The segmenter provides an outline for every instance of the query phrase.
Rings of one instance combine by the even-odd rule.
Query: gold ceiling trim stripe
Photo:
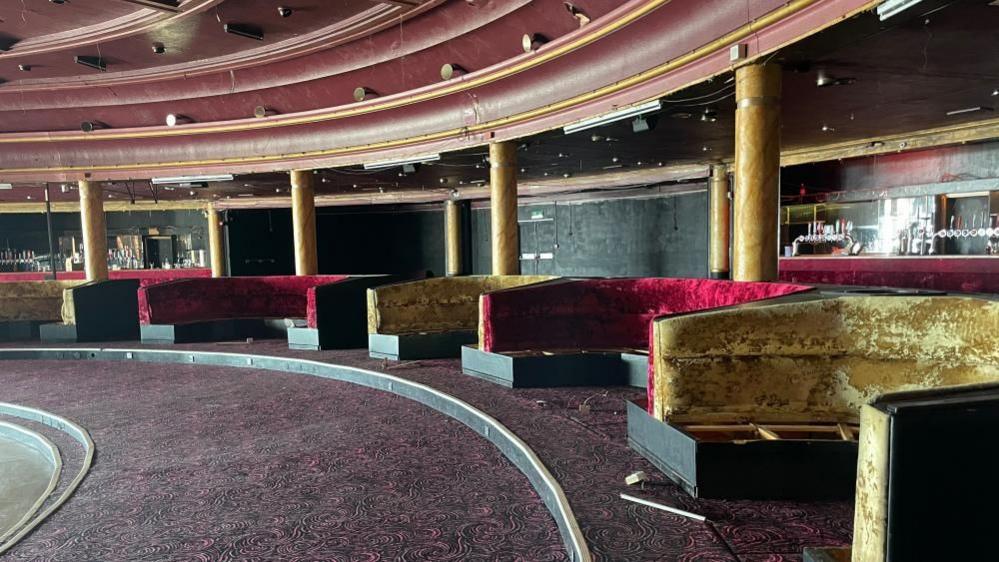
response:
[[[140,131],[46,134],[30,134],[0,135],[0,144],[24,142],[51,142],[93,140],[112,140],[183,136],[202,134],[237,132],[309,124],[383,111],[431,100],[488,84],[543,64],[570,52],[590,44],[634,22],[662,6],[667,4],[672,0],[649,0],[648,3],[591,33],[547,51],[541,50],[536,56],[498,71],[437,88],[431,91],[396,99],[311,115],[277,117],[272,120],[242,120],[236,123],[223,125],[187,126]],[[816,0],[804,0],[809,4]]]
[[[750,35],[758,30],[795,14],[813,4],[818,0],[793,0],[782,7],[740,28],[697,49],[661,65],[610,85],[554,104],[481,124],[408,138],[351,147],[336,148],[289,154],[254,156],[195,161],[183,161],[137,164],[0,169],[0,173],[79,172],[137,170],[232,164],[253,164],[284,160],[328,157],[381,149],[389,149],[446,139],[450,137],[467,136],[505,125],[513,124],[556,112],[624,90],[660,76],[723,48]],[[865,5],[859,12],[877,4],[876,0]],[[646,99],[635,104],[650,101]]]

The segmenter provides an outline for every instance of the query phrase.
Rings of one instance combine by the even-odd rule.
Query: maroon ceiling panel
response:
[[[546,105],[611,84],[684,54],[749,22],[745,4],[723,0],[674,0],[626,27],[572,53],[504,79],[469,90],[391,110],[324,122],[239,133],[218,133],[137,140],[81,141],[6,145],[0,153],[0,165],[4,168],[27,168],[47,166],[95,166],[140,163],[192,162],[190,168],[205,169],[216,167],[263,170],[285,167],[300,153],[348,147],[363,151],[366,145],[452,130],[540,108]],[[689,84],[726,69],[727,51],[712,56],[710,65],[695,63],[675,73]],[[456,148],[489,141],[489,134],[453,136],[438,143],[383,152],[381,158],[428,148]],[[598,100],[594,104],[605,103],[604,111],[619,103],[632,103],[664,93],[662,81],[633,88],[610,101]],[[837,18],[864,3],[859,0],[835,0],[821,3],[825,18]],[[831,20],[816,21],[799,18],[798,24],[773,37],[773,41],[785,36],[789,40]],[[284,162],[237,165],[235,159],[285,154]],[[584,116],[569,111],[547,118],[545,126],[555,126]],[[101,171],[94,177],[115,177],[142,176],[142,172]],[[753,4],[761,10],[783,6],[783,2],[772,0]],[[203,160],[234,159],[221,166],[197,164]],[[150,119],[165,108],[155,107],[137,115]],[[319,98],[332,97],[333,91],[319,89]],[[316,90],[298,92],[301,96],[316,95]],[[579,109],[592,115],[593,105]],[[355,154],[344,157],[357,161],[362,157]],[[317,156],[307,162],[325,160]],[[539,124],[530,125],[537,132]],[[184,169],[183,164],[170,169]]]

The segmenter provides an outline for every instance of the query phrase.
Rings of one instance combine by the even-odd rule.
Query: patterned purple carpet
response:
[[[151,427],[145,420],[135,438],[160,451],[203,442],[206,450],[195,454],[198,471],[174,473],[167,479],[174,494],[163,498],[177,516],[192,510],[192,519],[178,524],[187,534],[147,528],[141,523],[124,534],[136,543],[175,550],[140,559],[197,559],[422,560],[565,560],[554,524],[522,477],[486,443],[452,421],[398,398],[314,379],[253,371],[197,368],[195,375],[172,365],[101,374],[110,390],[61,412],[92,426],[103,418],[148,417],[133,401],[155,402],[163,415]],[[177,346],[194,349],[301,357],[381,371],[429,385],[456,396],[493,415],[530,445],[564,488],[597,561],[656,560],[690,562],[797,562],[805,546],[846,545],[851,539],[852,505],[848,502],[805,503],[695,500],[673,485],[651,465],[627,447],[624,400],[643,397],[645,391],[631,388],[509,390],[462,374],[456,360],[392,363],[369,359],[365,352],[294,352],[275,340],[248,344]],[[361,504],[363,521],[387,519],[390,525],[359,537],[345,531],[340,519],[314,515],[316,511],[347,509],[342,505],[329,506],[343,496],[351,507]],[[402,463],[397,477],[432,483],[407,486],[370,483],[366,488],[331,476],[343,470],[366,482],[362,466],[393,466]],[[706,516],[706,523],[633,504],[618,497],[624,491]],[[210,460],[232,454],[226,436],[234,432],[251,442],[234,445],[241,452],[230,464],[221,462],[226,474],[213,480]],[[19,363],[16,375],[24,384],[23,398],[38,396],[38,387],[31,384],[33,363]],[[232,556],[247,544],[232,536],[254,536],[273,553]],[[624,476],[643,469],[656,481],[641,491],[623,485]],[[312,453],[323,467],[319,477],[300,467],[314,457],[301,454],[303,446],[329,449]],[[262,454],[281,458],[251,472],[243,455]],[[200,539],[178,543],[180,535],[215,541],[199,550],[201,558],[185,551]],[[71,364],[47,364],[46,371],[73,380]],[[449,467],[457,462],[475,468],[461,480]],[[227,533],[221,522],[235,517],[245,526]],[[133,471],[150,471],[151,460],[135,459]],[[89,524],[103,529],[112,524],[94,513]],[[420,531],[427,520],[440,522],[429,537]],[[28,550],[27,542],[19,553],[26,560],[47,549]],[[263,492],[261,478],[287,493]],[[108,514],[109,519],[139,519],[148,507],[129,517]],[[302,520],[312,523],[318,516],[323,524],[305,525],[311,532],[298,532]],[[326,550],[315,545],[330,540],[346,541]],[[436,447],[420,446],[420,436],[432,436]],[[592,411],[583,415],[577,406],[588,398]],[[159,497],[162,481],[145,492]],[[29,542],[44,538],[49,529],[43,527]],[[202,490],[196,499],[188,499],[186,489]],[[382,557],[350,557],[375,550]],[[108,393],[111,403],[105,411],[100,395]],[[383,503],[391,505],[400,519],[395,521]],[[200,513],[189,504],[214,506]],[[221,505],[202,496],[226,498]],[[413,434],[415,419],[426,422]],[[113,548],[103,536],[100,548]],[[66,407],[68,396],[56,404]]]
[[[13,560],[120,561],[326,560],[335,561],[422,560],[567,560],[556,526],[527,481],[492,445],[455,421],[411,401],[354,385],[291,374],[198,366],[39,361],[0,363],[5,401],[45,408],[76,420],[89,429],[99,451],[93,469],[73,498],[6,557]]]

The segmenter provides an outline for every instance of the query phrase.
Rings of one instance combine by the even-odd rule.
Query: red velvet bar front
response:
[[[491,352],[570,349],[649,349],[649,323],[658,316],[692,312],[766,299],[808,290],[808,286],[782,283],[749,283],[700,279],[640,278],[636,279],[594,279],[572,280],[518,288],[485,294],[482,298],[482,348]]]
[[[342,275],[304,276],[230,277],[224,278],[188,279],[144,286],[139,289],[139,315],[141,324],[177,324],[204,321],[243,318],[304,318],[308,316],[308,289],[320,285],[338,282],[348,278]]]

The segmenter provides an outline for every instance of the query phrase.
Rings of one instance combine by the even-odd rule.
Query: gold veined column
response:
[[[462,204],[454,200],[446,200],[445,205],[445,234],[446,256],[446,276],[461,276],[464,272],[463,254],[462,219],[463,210]]]
[[[726,165],[713,165],[710,179],[709,200],[709,221],[710,235],[709,276],[713,279],[729,279],[730,225],[730,211],[728,171]]]
[[[223,277],[225,274],[225,261],[224,257],[222,224],[219,211],[209,204],[207,211],[207,215],[209,242],[209,249],[212,277]]]
[[[734,221],[732,253],[732,279],[739,281],[775,281],[778,276],[778,242],[780,147],[780,105],[781,71],[779,65],[748,65],[736,69],[736,88]]]
[[[318,273],[318,261],[316,233],[316,219],[314,195],[313,175],[311,171],[305,170],[294,170],[290,172],[291,180],[292,212],[296,275],[314,275]]]
[[[512,142],[500,142],[489,145],[490,166],[492,275],[516,275],[520,273],[519,250],[519,233],[517,205],[516,144]]]
[[[81,222],[84,250],[86,281],[102,281],[109,279],[108,268],[108,254],[106,221],[103,204],[103,190],[99,183],[93,183],[87,180],[80,180],[78,184],[80,203]]]

